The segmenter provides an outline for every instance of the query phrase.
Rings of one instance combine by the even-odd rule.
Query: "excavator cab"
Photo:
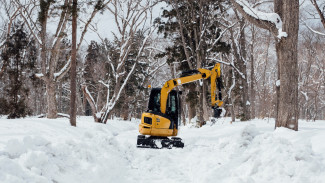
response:
[[[151,91],[148,105],[148,109],[147,112],[163,116],[167,118],[171,121],[170,125],[170,129],[174,129],[174,126],[177,130],[178,129],[178,125],[180,122],[180,105],[179,94],[177,91],[173,90],[169,93],[167,101],[166,112],[165,114],[162,113],[160,109],[160,102],[161,88],[153,88]]]

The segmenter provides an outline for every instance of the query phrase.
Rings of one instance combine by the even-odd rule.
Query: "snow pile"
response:
[[[220,148],[230,152],[226,162],[219,167],[212,170],[206,182],[213,182],[216,180],[222,180],[219,182],[281,182],[285,183],[290,182],[318,182],[320,183],[325,181],[325,166],[322,157],[314,153],[312,149],[311,143],[296,143],[294,144],[287,139],[282,137],[282,135],[295,132],[287,129],[281,128],[271,133],[260,133],[255,126],[252,125],[246,126],[236,139],[230,138],[223,139],[220,144]]]
[[[4,148],[0,152],[0,182],[130,182],[131,178],[126,176],[128,169],[123,168],[128,166],[128,161],[124,158],[119,144],[116,140],[117,133],[112,132],[103,125],[96,126],[88,132],[83,129],[75,129],[63,124],[67,129],[80,131],[74,138],[73,136],[60,138],[60,133],[66,131],[62,128],[56,128],[58,139],[53,139],[49,140],[40,136],[32,136],[28,135],[20,139],[12,139],[7,141]],[[48,136],[45,134],[37,134],[39,135]],[[127,147],[123,147],[125,150]]]
[[[63,118],[54,120],[30,118],[15,120],[0,119],[0,182],[61,182],[65,183],[84,182],[149,182],[198,182],[232,182],[236,183],[257,182],[285,182],[320,183],[325,181],[325,146],[322,139],[325,139],[325,122],[309,123],[304,122],[299,124],[301,131],[297,132],[282,128],[273,131],[274,121],[257,120],[248,122],[237,122],[230,124],[228,118],[218,119],[215,124],[211,123],[201,128],[181,127],[180,136],[185,141],[185,147],[181,149],[146,149],[136,148],[136,138],[138,134],[138,120],[127,121],[117,120],[109,121],[107,125],[93,123],[91,117],[82,117],[77,120],[77,128],[69,126],[69,119]]]

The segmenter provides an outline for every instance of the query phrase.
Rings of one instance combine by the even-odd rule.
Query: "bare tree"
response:
[[[277,82],[277,100],[276,123],[276,127],[286,127],[294,130],[298,130],[298,69],[297,50],[298,40],[299,18],[299,1],[285,0],[274,0],[274,7],[275,13],[264,13],[258,11],[250,6],[246,0],[230,0],[234,6],[247,20],[255,25],[268,30],[277,38],[276,49],[278,61],[278,76],[279,78]]]
[[[58,66],[58,61],[61,50],[60,49],[60,44],[63,38],[65,38],[69,30],[67,25],[71,15],[69,10],[72,0],[57,1],[49,1],[42,0],[38,1],[31,1],[25,2],[15,1],[14,5],[19,9],[19,14],[25,22],[34,38],[41,47],[40,55],[41,63],[41,73],[35,75],[44,81],[46,86],[47,102],[47,118],[57,118],[57,112],[56,89],[57,84],[66,74],[69,70],[71,65],[71,58],[67,58],[66,64],[60,68]],[[85,22],[77,48],[77,50],[79,49],[89,26],[96,14],[106,5],[111,1],[104,1],[98,0],[94,5],[89,17]],[[54,32],[48,29],[48,25],[53,19],[57,21],[56,28]],[[51,32],[54,35],[51,37]]]
[[[108,119],[111,112],[120,98],[121,95],[133,74],[142,54],[147,43],[149,38],[154,31],[154,27],[150,26],[147,30],[146,27],[146,21],[151,18],[150,15],[152,8],[155,4],[148,0],[144,1],[133,0],[129,0],[125,3],[118,0],[113,0],[111,5],[106,7],[114,16],[116,25],[118,29],[119,47],[119,53],[117,58],[112,58],[108,53],[107,57],[107,61],[112,72],[112,76],[113,80],[108,79],[107,81],[100,81],[107,89],[106,103],[101,110],[97,108],[97,105],[93,99],[90,92],[87,89],[87,87],[83,87],[84,92],[86,97],[92,108],[93,115],[96,122],[106,123]],[[146,35],[143,40],[136,55],[134,55],[130,71],[126,72],[126,64],[128,60],[129,54],[133,45],[132,44],[136,35],[137,31],[141,31]]]

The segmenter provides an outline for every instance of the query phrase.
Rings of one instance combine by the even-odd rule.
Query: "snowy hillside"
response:
[[[77,121],[78,128],[70,127],[68,119],[63,118],[54,120],[34,118],[29,118],[12,120],[0,119],[0,182],[54,182],[73,183],[88,182],[92,183],[105,182],[160,182],[164,183],[177,182],[219,182],[250,183],[273,182],[320,183],[325,182],[325,121],[309,122],[300,122],[299,133],[284,128],[273,130],[275,123],[271,120],[256,120],[248,122],[238,122],[230,124],[227,119],[221,119],[214,126],[207,125],[200,129],[181,126],[180,136],[185,142],[185,149],[136,149],[136,142],[138,126],[138,121],[109,121],[107,125],[93,123],[91,117],[79,117]]]

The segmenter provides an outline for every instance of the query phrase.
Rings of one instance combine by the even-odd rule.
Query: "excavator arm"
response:
[[[221,100],[221,78],[220,80],[221,75],[220,64],[216,63],[212,70],[204,69],[199,69],[197,70],[197,74],[192,75],[169,80],[164,84],[161,90],[160,105],[161,112],[165,114],[166,110],[168,95],[170,91],[177,86],[196,81],[202,79],[206,79],[210,78],[211,80],[211,106],[214,107],[221,107],[223,103]],[[216,99],[216,90],[217,86],[216,81],[218,81],[219,97],[219,99]]]

